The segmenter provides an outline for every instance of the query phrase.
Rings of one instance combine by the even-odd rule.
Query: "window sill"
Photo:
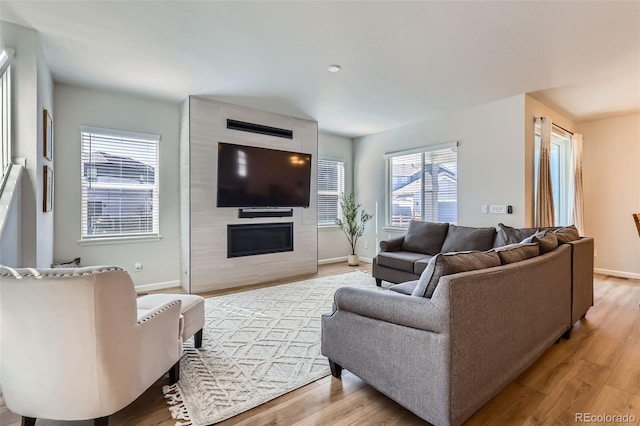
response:
[[[318,229],[321,230],[323,229],[328,230],[339,229],[339,227],[337,225],[333,224],[331,225],[318,225]]]
[[[155,242],[159,241],[164,237],[157,235],[159,236],[144,236],[122,237],[110,237],[78,240],[77,243],[82,246],[95,245],[123,244],[130,243],[142,243]]]
[[[384,229],[384,231],[391,232],[406,233],[408,229],[408,227],[396,227],[386,226],[382,229]]]

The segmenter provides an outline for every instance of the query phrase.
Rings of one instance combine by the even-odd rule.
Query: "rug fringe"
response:
[[[176,420],[185,420],[184,422],[180,421],[176,422],[174,426],[192,426],[193,424],[190,418],[181,393],[176,383],[172,385],[167,385],[163,386],[162,390],[170,411],[172,418]]]

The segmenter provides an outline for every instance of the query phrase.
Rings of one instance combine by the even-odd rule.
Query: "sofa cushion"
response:
[[[492,251],[490,252],[466,251],[468,252],[446,253],[442,253],[435,256],[431,259],[427,267],[421,276],[416,287],[411,295],[430,298],[435,290],[441,276],[463,272],[482,269],[496,266],[500,266],[500,259],[497,253]]]
[[[414,281],[410,281],[403,283],[399,284],[389,287],[389,291],[390,290],[403,294],[407,295],[411,295],[413,292],[418,283],[418,280],[412,280]]]
[[[418,276],[422,274],[422,273],[426,268],[429,262],[433,256],[427,256],[424,258],[419,260],[414,263],[414,268],[413,272]]]
[[[553,231],[556,235],[558,239],[558,244],[566,243],[580,239],[580,236],[578,230],[574,225],[569,225],[571,226],[563,227],[559,228]]]
[[[402,244],[402,250],[407,251],[433,255],[440,252],[449,228],[449,223],[437,223],[411,220]]]
[[[494,243],[493,247],[499,247],[512,244],[520,243],[524,239],[538,232],[538,228],[516,228],[512,227],[499,223],[498,225]]]
[[[495,248],[494,250],[499,256],[502,265],[513,263],[535,257],[539,255],[539,247],[537,243],[517,243]]]
[[[492,227],[488,228],[482,228],[458,226],[449,223],[449,228],[441,250],[442,253],[466,251],[484,251],[492,249],[496,233],[496,229]]]
[[[417,261],[426,257],[424,254],[404,251],[398,251],[394,252],[380,252],[377,256],[377,261],[378,265],[411,273],[414,271],[414,263]]]
[[[537,242],[539,246],[540,254],[543,254],[551,251],[558,247],[558,239],[557,234],[550,230],[542,230],[537,232],[531,236],[523,240],[522,243],[535,243]]]

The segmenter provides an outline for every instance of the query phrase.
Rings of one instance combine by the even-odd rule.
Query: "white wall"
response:
[[[55,84],[55,112],[54,122],[55,146],[55,235],[54,258],[58,262],[81,257],[83,265],[114,264],[130,271],[136,286],[156,284],[160,286],[179,286],[179,190],[178,111],[179,105],[120,93],[100,91],[64,85]],[[85,125],[156,134],[160,134],[160,233],[163,239],[156,241],[79,245],[81,228],[80,151],[80,125]],[[137,261],[143,264],[142,272],[134,272],[134,265]]]
[[[525,95],[519,95],[404,126],[377,134],[355,139],[354,152],[354,186],[358,201],[363,204],[366,210],[375,215],[372,224],[368,225],[358,250],[361,256],[375,257],[379,240],[388,238],[392,233],[385,229],[385,162],[383,154],[459,140],[458,155],[459,172],[458,181],[458,224],[465,226],[494,226],[499,222],[515,226],[525,226],[525,197],[523,189],[525,185],[524,115]],[[513,206],[513,214],[481,214],[482,204],[504,204]],[[369,249],[364,249],[364,243],[368,243]]]
[[[583,171],[585,198],[585,234],[594,237],[597,256],[594,258],[596,272],[632,278],[640,278],[640,240],[631,213],[640,213],[640,113],[579,124],[579,130],[583,135]]]
[[[318,135],[318,159],[340,160],[345,162],[345,194],[353,192],[353,140],[350,138],[319,132]],[[341,230],[335,226],[324,226],[318,228],[318,262],[321,264],[340,260],[345,260],[350,251],[350,247],[345,236]]]
[[[34,30],[6,22],[0,22],[0,38],[2,47],[14,48],[15,54],[12,64],[12,83],[13,109],[12,113],[13,157],[26,160],[26,168],[23,174],[21,201],[22,205],[21,218],[21,262],[23,266],[49,267],[52,257],[52,237],[53,213],[42,213],[43,174],[41,169],[44,164],[42,134],[43,127],[42,112],[43,108],[52,109],[52,82],[49,70],[41,50],[39,34]]]

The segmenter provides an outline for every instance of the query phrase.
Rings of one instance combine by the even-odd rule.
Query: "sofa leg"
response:
[[[375,278],[376,284],[379,287],[381,287],[382,284],[382,280],[378,278]]]
[[[103,417],[94,419],[94,426],[108,426],[108,416]]]
[[[202,344],[203,333],[203,329],[201,329],[195,333],[194,338],[194,347],[197,348],[201,348]]]
[[[175,384],[178,380],[179,382],[180,374],[180,360],[173,365],[169,371],[169,374],[170,384]]]
[[[21,422],[21,426],[35,426],[36,422],[36,418],[26,417],[22,417]]]
[[[573,326],[571,326],[568,330],[563,333],[562,338],[566,340],[569,340],[571,336],[571,331],[572,333]]]
[[[331,371],[332,376],[339,378],[341,377],[342,367],[340,365],[329,359],[329,363]]]

